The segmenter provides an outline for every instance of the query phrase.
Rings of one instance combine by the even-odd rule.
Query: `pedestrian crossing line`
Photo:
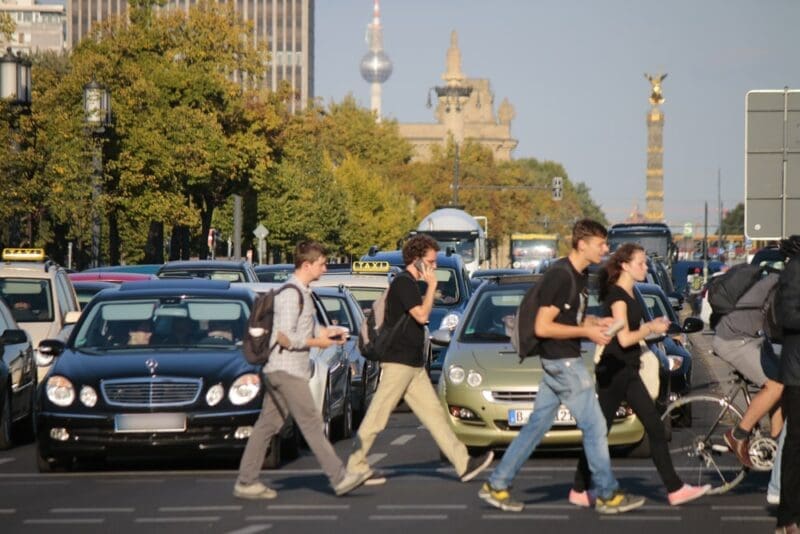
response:
[[[267,510],[282,510],[286,511],[293,510],[349,510],[351,505],[344,504],[340,505],[314,504],[273,504],[271,505],[267,505]]]
[[[417,504],[397,505],[392,504],[388,505],[379,505],[375,508],[379,510],[413,510],[417,509],[424,510],[464,510],[469,507],[465,504]]]
[[[57,514],[62,513],[85,513],[89,514],[94,513],[133,513],[136,509],[132,507],[113,507],[109,508],[53,508],[48,511],[51,513]]]
[[[272,528],[272,524],[265,524],[261,525],[252,525],[235,530],[226,532],[226,534],[256,534]]]
[[[89,524],[101,524],[106,520],[103,518],[75,518],[71,519],[63,518],[57,519],[27,519],[23,521],[24,524],[39,525],[66,525]]]
[[[99,480],[95,481],[99,484],[138,484],[142,483],[155,484],[164,483],[166,479],[140,478],[135,478],[133,479],[119,479]]]
[[[755,505],[712,505],[710,509],[718,511],[739,510],[743,511],[747,510],[751,510],[760,511],[764,510],[765,506]]]
[[[569,515],[541,514],[532,514],[510,513],[504,514],[482,514],[482,520],[569,520]]]
[[[220,520],[220,516],[181,516],[179,517],[140,517],[133,520],[137,523],[144,523],[148,524],[161,523],[195,523],[204,522],[202,523],[216,522]]]
[[[443,514],[417,514],[415,515],[371,515],[367,517],[371,521],[432,521],[447,520],[449,515]]]
[[[0,515],[10,515],[16,513],[16,509],[12,508],[7,508],[5,509],[0,509]]]
[[[415,438],[415,435],[411,434],[404,434],[395,439],[391,442],[391,445],[396,446],[400,446],[404,445]]]
[[[775,522],[777,518],[770,516],[722,516],[720,521],[753,522]]]
[[[176,512],[209,512],[232,511],[240,511],[244,507],[240,505],[209,505],[207,506],[185,506],[163,507],[159,507],[158,511],[163,513]]]
[[[600,520],[613,521],[682,521],[682,517],[677,515],[648,515],[627,514],[623,515],[600,515]]]
[[[367,460],[367,461],[369,465],[373,465],[377,463],[384,458],[388,456],[386,453],[375,453],[368,455]]]
[[[16,458],[12,457],[3,457],[5,458],[0,458],[0,465],[16,461]]]
[[[245,517],[245,521],[338,521],[338,515],[257,515],[255,516],[249,516]]]

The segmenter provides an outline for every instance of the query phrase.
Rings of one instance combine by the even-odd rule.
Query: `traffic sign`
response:
[[[263,226],[263,224],[259,224],[254,230],[253,233],[255,237],[259,240],[265,239],[268,236],[269,232],[266,227]]]
[[[693,226],[691,222],[688,222],[684,224],[683,232],[683,236],[687,238],[691,238],[693,235]]]
[[[800,90],[751,90],[746,96],[745,181],[745,235],[752,239],[781,239],[800,232]]]

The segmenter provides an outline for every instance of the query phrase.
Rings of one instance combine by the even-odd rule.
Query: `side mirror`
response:
[[[66,346],[63,341],[56,339],[47,339],[41,341],[37,349],[36,362],[38,366],[43,367],[50,365],[55,357],[59,356],[64,351]]]
[[[0,341],[6,345],[10,345],[26,343],[28,339],[25,331],[20,329],[6,329],[0,337]]]
[[[64,324],[75,324],[79,320],[81,313],[80,311],[69,311],[65,316],[64,320]]]
[[[431,341],[434,345],[441,346],[448,346],[451,340],[451,330],[447,328],[442,329],[435,330],[431,335]]]
[[[703,320],[697,317],[687,317],[683,323],[682,332],[687,334],[701,331],[704,327],[704,323]]]

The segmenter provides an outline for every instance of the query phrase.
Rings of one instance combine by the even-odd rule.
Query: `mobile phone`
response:
[[[419,271],[420,275],[424,275],[425,273],[425,266],[424,262],[420,259],[419,259],[414,262],[414,264],[415,268]]]
[[[613,322],[607,329],[604,334],[610,337],[615,336],[618,332],[622,330],[624,326],[624,320],[618,319]]]

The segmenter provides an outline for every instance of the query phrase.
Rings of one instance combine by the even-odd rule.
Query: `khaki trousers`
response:
[[[459,476],[466,472],[469,455],[465,445],[459,441],[449,426],[446,413],[438,399],[428,376],[424,368],[394,363],[381,363],[382,372],[378,388],[362,421],[353,444],[354,450],[348,459],[347,471],[361,473],[369,470],[367,455],[377,436],[386,426],[393,411],[402,398],[432,436],[439,448],[455,468]]]

